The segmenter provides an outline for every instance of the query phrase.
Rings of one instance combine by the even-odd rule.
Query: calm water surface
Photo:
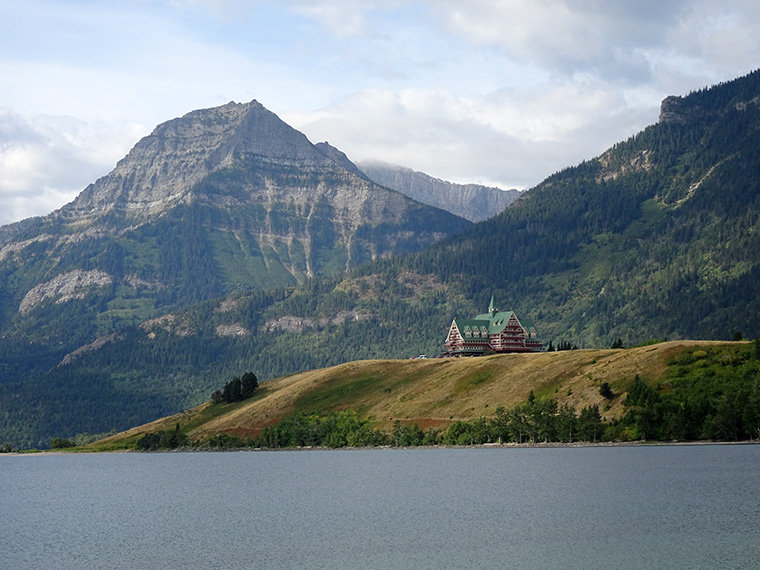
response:
[[[372,450],[343,451],[0,456],[0,566],[11,569],[318,568],[330,569],[556,568],[760,568],[760,446],[714,446],[664,446],[660,447]]]

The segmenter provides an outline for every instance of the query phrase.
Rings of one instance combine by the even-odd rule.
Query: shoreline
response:
[[[142,451],[128,449],[110,450],[91,450],[83,448],[79,450],[29,450],[0,453],[0,457],[74,455],[133,453],[199,453],[203,452],[216,453],[236,452],[339,451],[381,450],[399,450],[474,449],[524,449],[557,448],[592,448],[692,446],[731,445],[760,445],[760,440],[730,441],[686,441],[682,442],[674,441],[666,442],[641,440],[629,442],[579,442],[567,443],[557,442],[535,443],[491,443],[471,445],[402,446],[382,446],[342,447],[338,448],[322,447],[256,448],[245,447],[224,449],[220,448],[183,448],[162,450]]]

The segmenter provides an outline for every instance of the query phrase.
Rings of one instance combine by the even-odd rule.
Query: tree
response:
[[[584,407],[581,411],[578,420],[578,431],[581,440],[596,442],[598,437],[602,434],[603,428],[603,422],[597,405]]]
[[[602,397],[608,400],[610,400],[614,397],[614,393],[611,388],[609,382],[605,382],[599,387],[599,392]]]
[[[459,445],[457,444],[465,445],[469,444],[469,431],[467,423],[459,420],[457,420],[450,425],[444,436],[444,443],[447,445]],[[395,421],[394,423],[394,429],[395,427]]]
[[[253,372],[247,372],[241,377],[236,377],[225,385],[223,390],[218,394],[218,390],[212,394],[212,400],[216,403],[223,401],[227,403],[231,403],[241,401],[251,397],[258,387],[258,380],[256,376]]]
[[[148,451],[162,449],[176,449],[184,446],[188,444],[188,436],[180,430],[179,422],[173,430],[163,430],[146,434],[136,442],[136,449],[142,451]]]
[[[246,399],[252,396],[258,387],[258,380],[256,376],[253,372],[246,372],[241,378],[241,395],[242,399]]]
[[[552,399],[540,399],[533,405],[534,411],[533,416],[535,419],[537,431],[537,439],[545,442],[556,441],[556,418],[558,410],[558,405],[556,400]]]
[[[526,420],[524,408],[518,405],[508,412],[509,424],[509,431],[511,440],[518,443],[523,443],[523,438],[526,431]]]
[[[628,395],[624,403],[627,406],[644,406],[651,405],[659,401],[659,394],[645,383],[643,381],[637,373],[634,380],[628,390]]]
[[[500,442],[509,441],[509,412],[502,406],[498,406],[495,412],[495,417],[492,423],[492,429],[494,438]]]
[[[71,440],[58,437],[51,439],[50,446],[51,449],[61,449],[66,448],[75,447],[76,444]]]
[[[235,377],[235,378],[226,384],[222,393],[223,398],[226,403],[231,403],[243,400],[242,399],[242,393],[241,380],[239,377]]]
[[[611,344],[610,348],[613,349],[623,349],[624,347],[622,339],[619,337]]]
[[[576,411],[572,405],[566,403],[558,410],[556,422],[556,435],[558,440],[565,443],[569,443],[573,442],[577,430],[576,426],[577,422]]]

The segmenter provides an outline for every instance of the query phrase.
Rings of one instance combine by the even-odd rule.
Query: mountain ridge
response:
[[[361,161],[357,166],[368,178],[381,185],[395,190],[423,203],[436,206],[457,214],[473,222],[483,221],[499,213],[511,205],[522,194],[517,190],[508,190],[476,184],[458,184],[438,179],[421,172],[404,167],[377,161]]]
[[[255,100],[249,103],[229,103],[223,106],[192,111],[183,116],[158,125],[151,134],[141,139],[110,173],[89,186],[72,202],[61,209],[61,213],[70,216],[115,208],[131,209],[160,208],[164,203],[180,200],[193,190],[196,184],[215,171],[232,166],[240,155],[252,155],[273,161],[300,162],[310,165],[324,163],[322,154],[314,152],[313,147],[305,136],[286,124]]]

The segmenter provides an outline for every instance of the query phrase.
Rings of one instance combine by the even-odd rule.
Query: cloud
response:
[[[294,2],[296,11],[306,17],[314,19],[327,28],[337,37],[346,38],[369,35],[370,29],[365,13],[373,3],[363,3],[358,0],[353,2]]]
[[[557,170],[594,156],[657,120],[659,102],[667,95],[683,93],[745,74],[760,62],[760,4],[753,0],[472,0],[465,3],[453,0],[120,0],[106,3],[82,3],[75,0],[30,0],[6,5],[0,24],[0,76],[13,79],[0,87],[0,169],[0,223],[52,210],[112,167],[135,142],[157,124],[195,109],[255,98],[315,141],[328,140],[356,160],[377,159],[394,162],[457,182],[480,181],[508,187],[530,187]]]
[[[311,113],[291,113],[283,116],[286,120],[304,132],[315,142],[326,139],[357,161],[373,159],[399,164],[456,182],[476,182],[496,184],[504,188],[528,188],[553,172],[599,154],[609,146],[631,135],[642,126],[657,121],[657,107],[650,104],[631,110],[631,101],[636,95],[601,82],[567,83],[539,84],[533,89],[520,91],[504,90],[481,96],[463,97],[451,91],[414,88],[399,90],[364,90],[321,110]]]
[[[398,31],[413,25],[419,34],[455,44],[458,51],[483,50],[499,49],[502,56],[521,66],[539,68],[552,75],[566,77],[593,75],[611,81],[633,84],[645,81],[667,81],[673,68],[687,68],[684,79],[696,76],[709,82],[723,80],[745,73],[756,66],[760,52],[760,4],[753,0],[641,0],[635,3],[624,0],[473,0],[463,3],[458,0],[427,0],[415,2],[382,2],[374,0],[293,0],[285,3],[304,17],[313,19],[334,36],[345,39],[353,37],[405,39]]]
[[[607,76],[613,74],[619,77],[641,76],[643,63],[638,55],[640,46],[660,46],[682,7],[680,2],[658,2],[586,1],[570,2],[550,0],[515,0],[508,2],[476,0],[465,5],[448,0],[441,4],[451,32],[472,43],[497,45],[513,58],[528,61],[557,73],[568,75],[594,70]]]
[[[286,117],[316,140],[329,139],[356,160],[374,158],[398,163],[455,181],[490,180],[505,186],[529,187],[555,171],[594,156],[657,120],[659,102],[667,95],[680,94],[747,73],[756,64],[760,42],[760,6],[748,1],[687,0],[627,2],[620,0],[512,0],[508,1],[474,0],[465,4],[452,0],[428,1],[415,30],[437,37],[435,47],[440,50],[444,38],[455,48],[437,52],[438,66],[404,64],[407,71],[405,85],[363,88],[314,112],[289,113]],[[357,2],[352,9],[367,21],[377,2]],[[399,31],[390,31],[399,51],[410,48]],[[414,61],[425,61],[424,49]],[[317,2],[337,7],[343,3]],[[337,25],[323,21],[331,30]]]
[[[0,225],[28,217],[47,214],[72,199],[88,184],[112,169],[118,159],[124,156],[144,128],[138,125],[124,125],[118,129],[100,124],[91,125],[75,118],[63,116],[38,116],[27,118],[0,108]]]
[[[552,73],[567,76],[591,74],[608,80],[629,83],[666,80],[672,67],[687,67],[687,77],[697,75],[712,80],[729,78],[747,72],[757,65],[760,42],[760,5],[751,0],[673,0],[666,2],[651,0],[632,2],[621,0],[513,0],[506,2],[475,0],[464,5],[453,0],[434,2],[452,34],[472,44],[498,46],[509,57],[536,65]]]

